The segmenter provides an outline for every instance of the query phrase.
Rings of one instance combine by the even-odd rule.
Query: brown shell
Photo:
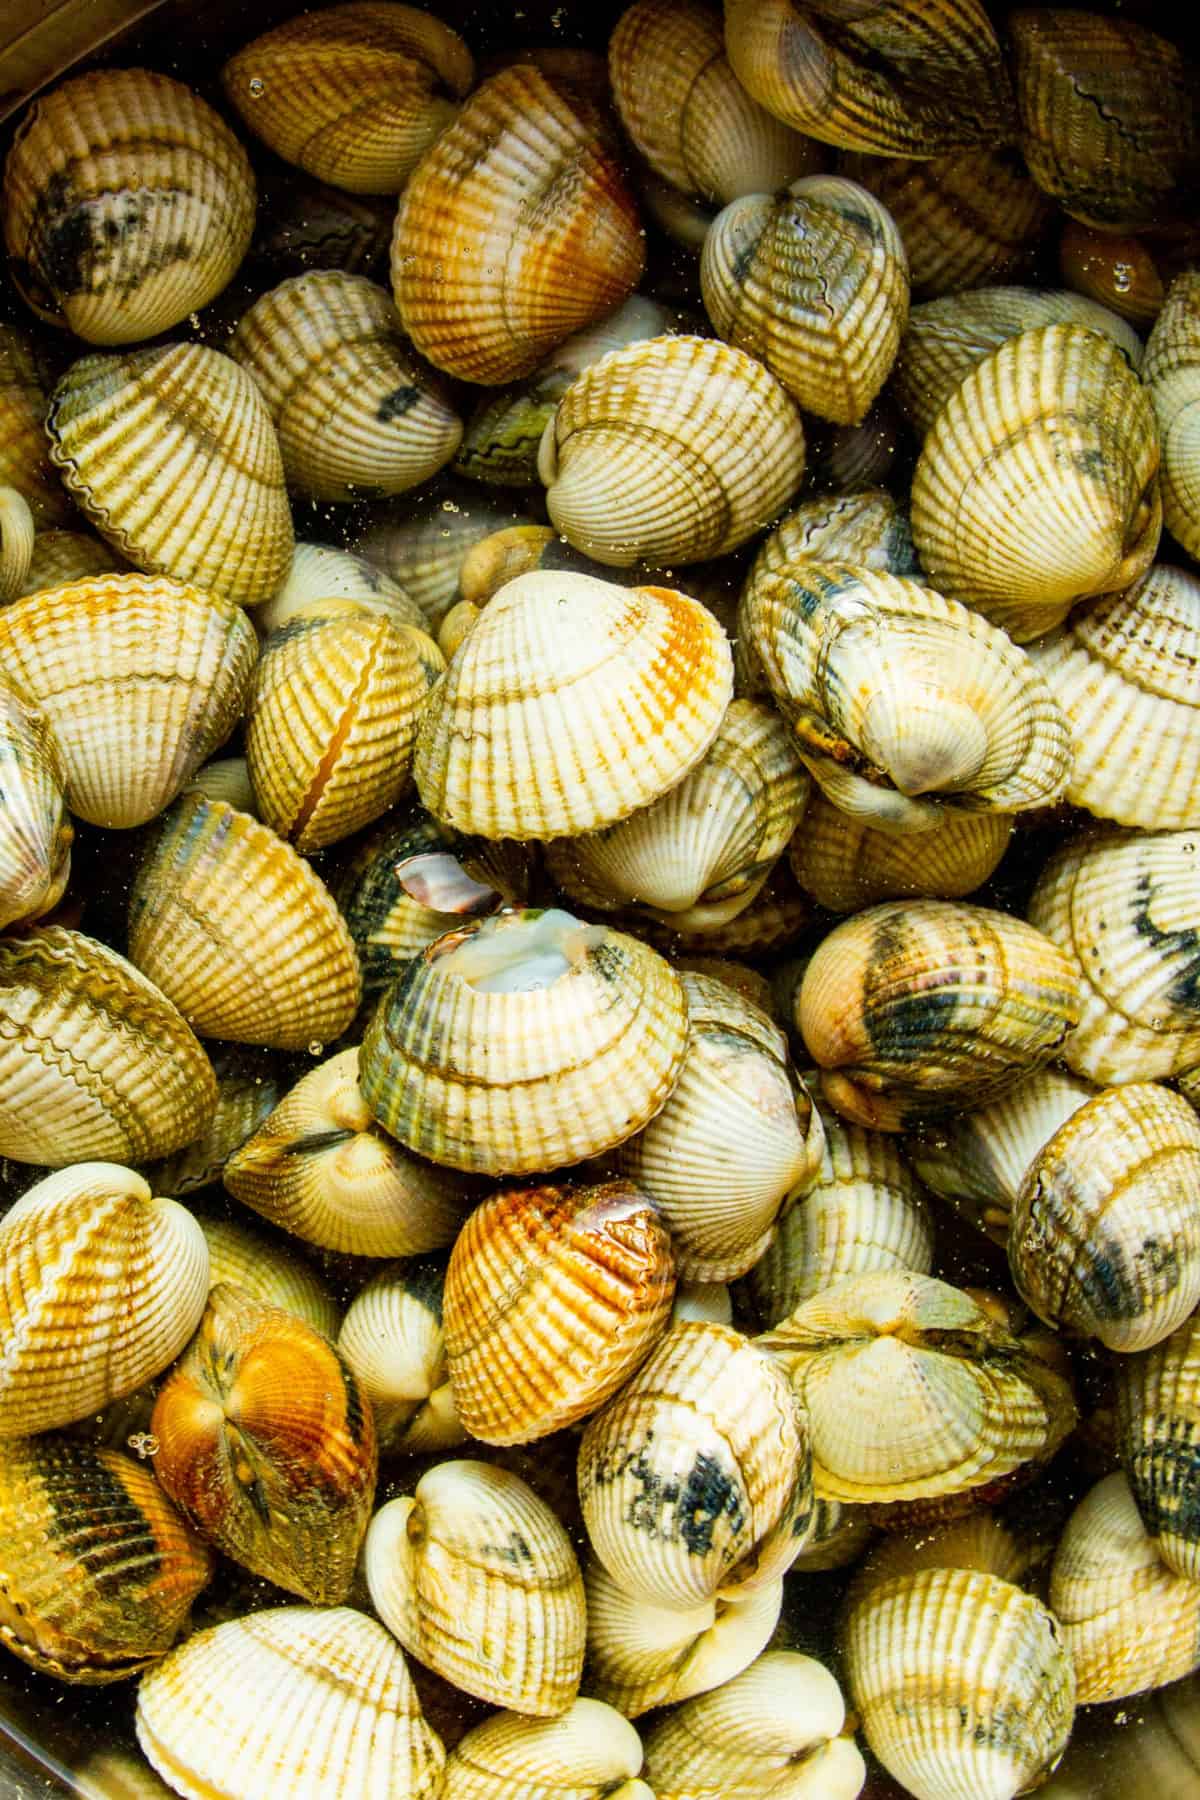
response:
[[[1118,236],[1088,227],[1075,220],[1065,218],[1059,240],[1059,271],[1065,286],[1120,314],[1139,330],[1151,327],[1160,312],[1165,295],[1164,279],[1148,246],[1136,236]]]
[[[16,487],[29,502],[37,527],[65,526],[72,516],[72,509],[51,462],[44,428],[47,394],[51,382],[46,380],[35,340],[22,326],[0,323],[0,484]]]
[[[1118,1451],[1142,1519],[1164,1562],[1173,1572],[1192,1581],[1200,1580],[1200,1539],[1192,1500],[1200,1462],[1200,1323],[1193,1316],[1150,1350],[1120,1359],[1116,1372],[1115,1390]]]

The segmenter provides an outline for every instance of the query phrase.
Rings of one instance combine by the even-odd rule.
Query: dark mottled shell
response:
[[[1167,1338],[1145,1352],[1120,1359],[1116,1372],[1115,1391],[1119,1454],[1148,1534],[1153,1538],[1164,1561],[1177,1575],[1200,1581],[1200,1518],[1195,1499],[1200,1487],[1200,1321],[1194,1317],[1184,1322]]]

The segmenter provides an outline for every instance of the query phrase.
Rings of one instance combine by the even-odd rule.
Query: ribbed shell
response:
[[[727,904],[708,909],[696,908],[668,923],[651,914],[632,915],[630,922],[644,938],[675,957],[688,953],[757,957],[790,945],[813,920],[812,903],[802,894],[790,872],[786,859],[781,857],[747,906],[730,918]]]
[[[520,1794],[522,1800],[655,1800],[650,1787],[636,1777],[643,1760],[642,1744],[633,1726],[617,1712],[598,1700],[579,1699],[559,1720],[535,1720],[508,1713],[493,1715],[464,1736],[449,1756],[439,1800],[496,1800],[499,1794]]]
[[[0,601],[8,601],[27,591],[27,583],[36,536],[36,525],[29,503],[14,486],[0,486]]]
[[[288,1246],[260,1234],[232,1219],[202,1217],[199,1221],[209,1249],[211,1287],[221,1283],[233,1283],[256,1300],[292,1313],[330,1340],[338,1338],[341,1310],[324,1282],[308,1264]]]
[[[100,1157],[135,1163],[166,1154],[191,1141],[205,1126],[217,1102],[216,1080],[205,1053],[177,1008],[125,958],[81,933],[52,925],[0,943],[0,1156],[54,1167]]]
[[[62,757],[41,708],[0,680],[0,928],[50,912],[62,895],[69,878],[73,829],[66,813]]]
[[[850,913],[881,901],[913,897],[956,899],[971,894],[993,874],[1012,836],[1013,818],[1006,813],[955,813],[946,808],[932,829],[913,835],[873,828],[865,818],[845,814],[819,791],[811,801],[789,847],[789,859],[798,883],[819,905],[836,914]]]
[[[440,1741],[426,1724],[402,1652],[381,1624],[349,1608],[280,1607],[259,1611],[196,1634],[139,1683],[136,1722],[138,1741],[150,1762],[186,1800],[206,1800],[216,1792],[231,1796],[270,1793],[282,1800],[340,1800],[350,1791],[383,1800],[440,1800],[444,1752]]]
[[[1190,200],[1200,146],[1194,107],[1193,71],[1176,45],[1134,21],[1064,8],[1047,7],[1015,11],[1009,19],[1022,154],[1036,183],[1070,215],[1102,229],[1133,230],[1165,222]]]
[[[1200,1546],[1194,1502],[1200,1457],[1200,1322],[1192,1317],[1149,1351],[1122,1358],[1116,1370],[1115,1393],[1119,1454],[1143,1522],[1167,1568],[1192,1581],[1200,1580]]]
[[[349,546],[398,582],[421,607],[434,630],[458,597],[458,574],[465,554],[474,543],[503,527],[534,522],[513,497],[491,491],[478,485],[443,478],[424,500],[412,498],[379,506]]]
[[[314,601],[266,638],[249,702],[246,726],[246,755],[260,818],[305,854],[325,847],[374,821],[398,801],[410,779],[417,725],[429,688],[417,638],[406,628],[349,600]]]
[[[1050,803],[1063,793],[1070,770],[1070,733],[1062,711],[1025,653],[972,610],[915,581],[850,565],[796,559],[777,573],[756,574],[742,594],[738,629],[750,636],[771,690],[796,731],[802,756],[829,799],[842,809],[901,831],[926,831],[943,818],[943,805],[974,811],[1011,813]]]
[[[750,570],[750,582],[760,574],[777,573],[797,559],[815,559],[886,571],[894,575],[920,577],[905,509],[883,488],[870,488],[854,494],[826,495],[801,503],[786,515],[760,545]]]
[[[305,177],[293,166],[278,161],[261,170],[258,219],[249,257],[272,279],[320,268],[363,274],[373,274],[386,255],[394,214],[394,198],[355,194]]]
[[[120,558],[112,548],[89,531],[48,528],[37,532],[28,575],[14,598],[21,598],[95,576],[119,572]]]
[[[57,1428],[96,1411],[161,1372],[186,1345],[203,1312],[208,1289],[208,1254],[200,1228],[186,1209],[169,1199],[155,1199],[140,1175],[113,1163],[81,1162],[47,1177],[24,1194],[0,1223],[0,1439]]]
[[[266,405],[252,379],[228,357],[201,344],[175,343],[113,356],[88,356],[72,365],[54,389],[47,417],[52,459],[68,490],[97,529],[130,563],[148,573],[164,574],[247,605],[269,598],[283,581],[292,555],[293,539],[280,450]]]
[[[719,556],[740,546],[781,512],[798,488],[805,468],[805,437],[798,410],[781,385],[746,351],[690,335],[655,338],[609,354],[587,369],[566,392],[540,446],[539,469],[551,522],[577,548],[597,562],[619,566],[688,564]]]
[[[318,1247],[349,1254],[387,1257],[423,1253],[453,1241],[467,1204],[453,1178],[406,1155],[374,1122],[359,1087],[359,1048],[346,1049],[303,1076],[255,1133],[226,1163],[223,1179],[228,1192],[272,1223]]]
[[[337,1339],[339,1352],[355,1373],[372,1404],[381,1454],[450,1450],[465,1441],[468,1435],[458,1416],[450,1386],[442,1316],[444,1267],[441,1261],[405,1261],[386,1265],[362,1287],[348,1308]]]
[[[336,502],[401,493],[431,478],[456,453],[463,427],[441,384],[424,369],[405,338],[393,302],[385,289],[359,275],[317,270],[291,278],[258,299],[243,316],[229,344],[229,353],[252,377],[262,392],[277,433],[288,487],[305,497]]]
[[[218,1549],[264,1579],[317,1604],[339,1604],[347,1598],[374,1497],[377,1457],[372,1408],[356,1378],[328,1340],[293,1313],[260,1302],[235,1284],[219,1283],[212,1290],[196,1336],[158,1393],[149,1427],[157,1443],[155,1473],[166,1492]]]
[[[428,632],[430,622],[421,606],[408,594],[403,585],[367,559],[343,548],[301,541],[295,547],[287,577],[275,596],[255,609],[254,620],[257,629],[264,635],[287,623],[292,616],[317,601],[337,598],[351,600],[400,624]]]
[[[204,764],[185,785],[182,792],[186,794],[196,793],[211,801],[223,801],[238,810],[257,818],[255,799],[245,756],[232,756],[224,758],[217,758]]]
[[[269,1055],[254,1059],[238,1051],[218,1051],[213,1059],[217,1082],[217,1102],[211,1118],[200,1134],[173,1154],[143,1166],[141,1171],[155,1192],[176,1197],[219,1182],[227,1158],[258,1128],[280,1098],[281,1083]]]
[[[0,1520],[5,1562],[0,1594],[0,1631],[6,1648],[40,1671],[71,1682],[98,1684],[128,1678],[164,1654],[187,1624],[191,1603],[212,1574],[212,1554],[191,1532],[162,1493],[151,1472],[122,1454],[63,1437],[46,1437],[0,1444]]]
[[[0,483],[16,487],[28,501],[38,528],[67,525],[72,516],[70,504],[51,463],[44,428],[48,384],[35,340],[22,326],[6,322],[0,325]]]
[[[1159,444],[1151,401],[1119,349],[1108,339],[1078,325],[1052,325],[1011,338],[967,375],[930,426],[914,477],[911,499],[913,537],[929,580],[964,599],[1022,638],[1035,637],[1059,621],[1076,601],[1128,586],[1147,571],[1157,548],[1162,519],[1157,480]]]
[[[955,1494],[992,1482],[1030,1460],[1052,1455],[1077,1420],[1068,1383],[1027,1351],[967,1293],[931,1277],[896,1268],[848,1277],[808,1300],[756,1342],[778,1361],[808,1417],[812,1438],[814,1487],[819,1495],[856,1503],[885,1502]]]
[[[992,1573],[964,1568],[935,1568],[885,1577],[869,1587],[851,1607],[842,1635],[850,1698],[872,1751],[915,1800],[1007,1800],[1036,1786],[1060,1760],[1075,1720],[1076,1680],[1059,1621],[1040,1601]]]
[[[1167,528],[1192,557],[1200,558],[1200,272],[1188,271],[1178,276],[1170,288],[1147,345],[1144,371],[1162,442],[1161,478],[1164,520]]]
[[[762,1011],[710,977],[683,974],[691,1028],[689,1048],[677,1083],[660,1114],[618,1151],[618,1166],[657,1205],[667,1225],[681,1280],[723,1283],[745,1273],[759,1258],[785,1200],[807,1191],[817,1176],[825,1140],[820,1118],[790,1065],[785,1037]]]
[[[749,1272],[748,1283],[763,1320],[772,1326],[808,1300],[844,1278],[879,1269],[906,1269],[928,1275],[933,1261],[934,1227],[928,1200],[894,1138],[843,1121],[827,1106],[817,1107],[825,1135],[821,1169],[810,1190],[784,1202],[764,1252]]]
[[[70,809],[91,824],[130,828],[150,820],[174,799],[197,769],[228,738],[249,696],[258,646],[248,617],[229,600],[164,577],[130,574],[93,577],[32,596],[0,611],[0,663],[41,711],[60,748]]]
[[[688,1037],[686,1001],[680,980],[664,959],[632,937],[554,913],[504,913],[439,941],[406,964],[367,1028],[361,1059],[362,1096],[388,1132],[419,1153],[458,1168],[497,1174],[553,1169],[610,1148],[640,1128],[660,1109],[678,1078]],[[458,973],[479,959],[477,973]]]
[[[532,64],[516,64],[486,80],[422,160],[402,194],[390,253],[393,291],[404,327],[418,350],[436,367],[461,378],[493,385],[530,373],[554,345],[613,309],[631,292],[643,271],[644,249],[636,208],[610,152]]]
[[[488,837],[546,838],[605,827],[659,798],[700,761],[716,735],[732,692],[732,658],[727,639],[714,616],[698,602],[666,588],[627,588],[589,576],[538,572],[518,577],[498,593],[458,652],[423,713],[414,770],[422,802],[445,824]]]
[[[1188,1102],[1169,1089],[1147,1082],[1133,1082],[1104,1091],[1072,1114],[1037,1155],[1014,1202],[1008,1244],[1010,1268],[1021,1296],[1045,1322],[1072,1334],[1097,1338],[1110,1350],[1124,1352],[1146,1349],[1172,1332],[1200,1302],[1200,1120]]]
[[[361,983],[354,946],[328,892],[306,862],[267,827],[226,805],[193,793],[171,809],[138,872],[130,902],[129,957],[164,990],[203,1034],[284,1049],[303,1049],[335,1039],[349,1024],[359,1004]]]
[[[834,8],[785,0],[728,0],[725,9],[726,50],[738,79],[759,102],[790,125],[838,147],[895,155],[935,156],[955,148],[998,141],[1010,128],[1011,95],[996,35],[978,0],[904,0],[885,6]]]
[[[458,99],[467,93],[474,78],[474,59],[459,34],[438,18],[418,8],[376,0],[355,0],[293,17],[245,45],[223,67],[221,84],[246,125],[279,155],[324,181],[358,194],[397,194],[435,137],[458,115]]]
[[[657,1605],[685,1610],[739,1588],[761,1586],[783,1574],[804,1542],[813,1508],[806,1420],[776,1364],[738,1332],[715,1323],[685,1322],[673,1326],[630,1382],[587,1424],[580,1447],[578,1482],[583,1515],[595,1554],[624,1589]]]
[[[794,182],[781,194],[753,193],[729,203],[716,218],[706,238],[699,270],[706,313],[722,338],[759,358],[801,406],[823,419],[850,425],[861,422],[888,377],[908,318],[908,270],[901,237],[889,213],[866,188],[840,177],[814,175]]]
[[[417,1482],[413,1497],[391,1500],[372,1520],[363,1551],[363,1569],[374,1606],[408,1652],[465,1692],[527,1716],[554,1717],[567,1711],[577,1694],[583,1666],[586,1620],[583,1580],[569,1537],[548,1505],[515,1475],[479,1462],[459,1460],[440,1463]]]
[[[36,100],[19,126],[4,169],[4,239],[16,284],[35,311],[91,343],[112,346],[147,339],[169,329],[208,304],[229,282],[250,245],[257,190],[244,148],[217,113],[190,88],[159,73],[136,68],[95,70],[67,81]]]
[[[1094,1082],[1150,1080],[1180,1075],[1200,1064],[1200,876],[1197,866],[1200,839],[1186,832],[1111,832],[1069,843],[1047,862],[1029,900],[1029,920],[1062,948],[1079,985],[1082,1007],[1080,1022],[1063,1050],[1070,1068]]]
[[[1130,1696],[1181,1678],[1200,1664],[1200,1583],[1175,1574],[1167,1567],[1142,1521],[1125,1473],[1107,1476],[1091,1490],[1070,1515],[1051,1569],[1049,1599],[1061,1624],[1063,1640],[1074,1664],[1080,1704],[1093,1704]]]
[[[529,1443],[595,1413],[642,1363],[666,1328],[676,1283],[667,1227],[646,1195],[625,1180],[574,1189],[548,1186],[502,1190],[472,1213],[452,1249],[444,1293],[444,1328],[451,1383],[459,1418],[474,1437],[495,1444]]]

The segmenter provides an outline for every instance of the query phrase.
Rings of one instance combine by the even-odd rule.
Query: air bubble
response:
[[[248,86],[248,93],[251,99],[256,99],[261,98],[265,92],[265,83],[261,78],[254,76],[249,79]]]

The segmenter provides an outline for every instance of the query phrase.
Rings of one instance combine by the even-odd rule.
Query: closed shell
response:
[[[902,576],[920,577],[906,511],[884,488],[868,488],[853,494],[835,494],[804,501],[789,512],[760,544],[751,567],[749,582],[761,573],[778,572],[797,559],[814,559],[849,564]]]
[[[1200,558],[1200,273],[1190,270],[1179,275],[1171,285],[1147,345],[1144,371],[1162,443],[1162,490],[1164,521],[1168,529],[1191,556]]]
[[[209,1248],[210,1290],[221,1282],[235,1284],[259,1302],[291,1312],[321,1334],[334,1341],[338,1336],[342,1312],[322,1278],[288,1245],[262,1235],[233,1219],[201,1217],[199,1222]]]
[[[225,758],[216,758],[204,764],[181,790],[185,794],[196,793],[211,801],[221,801],[253,817],[257,817],[255,799],[245,756],[233,756]]]
[[[386,1265],[364,1285],[349,1306],[337,1337],[338,1351],[357,1376],[373,1407],[381,1454],[450,1450],[467,1440],[468,1433],[459,1418],[450,1385],[442,1315],[444,1267],[440,1261],[407,1261]]]
[[[228,284],[250,244],[257,196],[250,164],[240,143],[216,112],[188,87],[159,73],[137,68],[95,70],[67,81],[36,100],[18,128],[4,174],[5,242],[17,286],[37,313],[91,343],[111,346],[154,337],[207,305]]]
[[[380,505],[351,542],[351,547],[402,586],[420,606],[435,630],[451,606],[461,597],[458,590],[459,569],[470,546],[501,528],[534,522],[512,497],[492,492],[478,484],[454,481],[443,477],[424,500],[415,498]]]
[[[954,899],[974,893],[994,872],[1009,844],[1013,827],[1013,817],[1002,813],[957,813],[945,810],[940,821],[930,830],[914,835],[874,828],[865,820],[840,811],[823,793],[816,794],[790,844],[789,857],[797,881],[824,909],[842,915],[882,901],[910,897]]]
[[[402,584],[365,557],[337,547],[309,542],[298,542],[285,581],[273,597],[255,609],[254,624],[263,635],[275,630],[314,602],[332,599],[349,599],[392,620],[396,624],[427,631],[430,623],[423,609]]]
[[[219,1181],[227,1159],[261,1124],[280,1098],[281,1083],[269,1057],[259,1058],[228,1050],[216,1053],[213,1060],[217,1081],[217,1103],[206,1128],[178,1151],[143,1167],[142,1172],[155,1191],[177,1197]]]
[[[1200,1549],[1193,1503],[1200,1452],[1200,1324],[1192,1317],[1151,1349],[1122,1359],[1116,1371],[1115,1394],[1119,1455],[1143,1522],[1164,1563],[1173,1572],[1192,1581],[1200,1580]]]
[[[22,326],[5,322],[0,327],[0,484],[14,487],[27,499],[39,530],[66,525],[71,517],[71,506],[50,460],[44,425],[48,386],[35,340]]]
[[[4,681],[0,683],[0,928],[50,912],[61,897],[69,878],[73,829],[67,816],[61,754],[43,713]]]
[[[618,1712],[594,1698],[577,1699],[562,1717],[549,1720],[529,1719],[510,1713],[494,1714],[464,1736],[449,1756],[439,1800],[498,1800],[498,1795],[519,1794],[522,1800],[655,1800],[650,1788],[637,1777],[644,1755],[636,1729]]]
[[[28,574],[15,598],[21,598],[94,576],[119,572],[121,560],[114,550],[91,532],[50,527],[37,532]]]

